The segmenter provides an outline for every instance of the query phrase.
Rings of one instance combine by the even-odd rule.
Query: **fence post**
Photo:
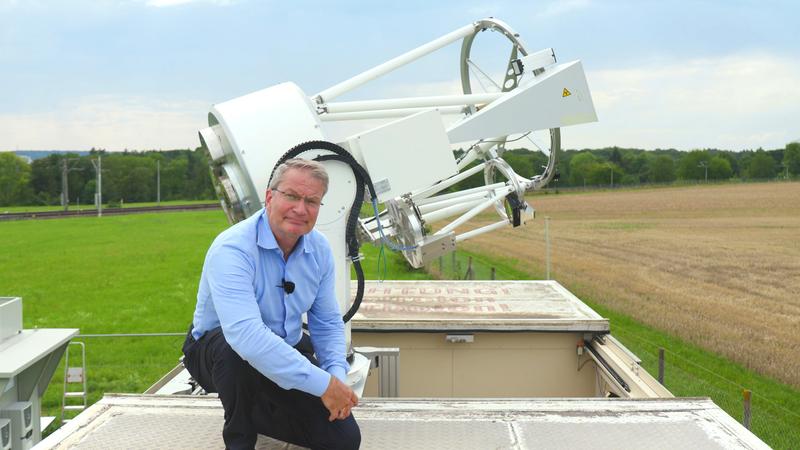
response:
[[[490,279],[492,280],[496,280],[496,269],[495,267],[491,267],[490,274]]]
[[[751,420],[751,391],[747,389],[743,390],[744,409],[743,420],[743,424],[746,429],[750,430]]]
[[[474,273],[472,265],[472,256],[468,256],[468,266],[465,274],[464,279],[469,280],[473,280],[474,278]]]
[[[551,273],[550,249],[550,244],[549,227],[550,217],[546,215],[545,220],[545,229],[546,251],[546,279],[549,280],[551,279],[550,273]]]
[[[665,353],[663,348],[659,348],[658,355],[658,381],[662,386],[664,383],[664,353]]]

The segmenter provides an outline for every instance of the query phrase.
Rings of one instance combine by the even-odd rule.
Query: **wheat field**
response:
[[[458,245],[469,251],[519,260],[520,269],[530,273],[545,273],[544,216],[550,217],[552,276],[575,293],[736,361],[747,367],[800,388],[800,362],[795,347],[800,328],[800,182],[681,187],[529,196],[528,201],[537,211],[536,220],[521,227],[480,236]],[[496,217],[485,215],[483,219],[495,221]]]

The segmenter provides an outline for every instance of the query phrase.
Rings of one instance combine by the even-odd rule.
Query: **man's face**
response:
[[[319,211],[319,205],[324,194],[324,187],[321,181],[311,176],[309,171],[298,169],[290,169],[285,172],[284,180],[277,186],[277,191],[271,190],[266,191],[266,209],[271,230],[280,244],[287,245],[293,245],[299,237],[310,232],[316,223]]]

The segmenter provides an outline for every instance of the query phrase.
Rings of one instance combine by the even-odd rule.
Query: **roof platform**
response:
[[[707,398],[657,399],[425,399],[388,399],[367,398],[353,411],[362,429],[362,449],[412,449],[419,448],[462,449],[477,448],[526,449],[530,448],[571,449],[575,448],[614,449],[666,448],[673,449],[768,449],[764,443]],[[36,449],[74,449],[78,450],[127,448],[146,449],[216,449],[224,447],[221,436],[223,413],[219,400],[212,396],[171,396],[110,394],[40,443]],[[256,449],[286,449],[298,447],[260,436]]]

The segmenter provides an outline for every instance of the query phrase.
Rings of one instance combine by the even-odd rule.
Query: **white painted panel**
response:
[[[484,108],[477,113],[453,125],[448,131],[449,141],[456,143],[545,129],[556,128],[583,123],[598,121],[582,66],[579,60],[549,68],[547,72],[537,77]]]
[[[458,172],[453,154],[439,114],[436,110],[428,110],[390,123],[351,137],[347,139],[347,146],[353,154],[365,167],[369,173],[381,202],[397,197],[454,175]]]
[[[258,91],[214,106],[211,113],[222,126],[226,136],[232,147],[233,156],[240,167],[247,169],[242,172],[248,177],[247,182],[254,191],[248,195],[254,195],[257,202],[263,205],[270,174],[275,164],[284,153],[299,144],[307,141],[324,139],[316,112],[307,96],[293,83],[287,82]]]

